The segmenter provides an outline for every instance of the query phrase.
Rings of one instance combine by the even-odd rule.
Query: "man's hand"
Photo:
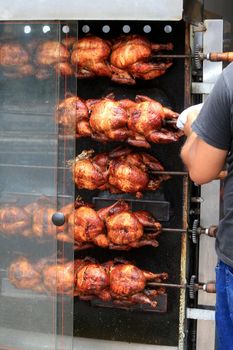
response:
[[[188,137],[191,133],[192,131],[191,126],[194,121],[197,117],[203,105],[203,103],[195,105],[194,105],[184,110],[180,115],[177,121],[177,127],[182,130],[183,130],[185,135]]]
[[[193,133],[191,126],[194,121],[197,117],[201,109],[203,104],[199,104],[190,107],[183,111],[180,115],[177,122],[177,126],[182,129],[187,137],[187,139],[181,151],[181,157],[187,168],[190,176],[193,181],[198,184],[202,184],[206,183],[215,179],[223,168],[227,154],[227,151],[213,147],[200,138],[198,136],[194,131]]]

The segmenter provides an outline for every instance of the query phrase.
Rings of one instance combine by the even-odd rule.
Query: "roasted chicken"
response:
[[[96,211],[88,205],[79,200],[75,204],[76,209],[68,216],[68,236],[63,235],[57,238],[69,242],[75,242],[75,249],[83,249],[90,248],[96,245],[100,247],[118,250],[128,250],[132,248],[136,248],[147,245],[157,247],[158,245],[156,238],[162,230],[161,224],[147,211],[138,211],[132,212],[130,209],[129,204],[122,200],[120,200],[114,204]],[[145,232],[144,227],[150,228],[151,232]]]
[[[46,197],[40,197],[37,201],[30,203],[23,207],[11,206],[12,207],[7,206],[0,208],[0,232],[5,235],[8,236],[14,235],[37,239],[41,242],[56,238],[56,235],[61,235],[67,229],[66,224],[62,226],[56,227],[52,222],[52,215],[56,212],[55,205]],[[73,204],[69,204],[60,209],[64,214],[66,216],[72,212],[73,208]]]
[[[93,157],[93,151],[83,151],[75,160],[72,167],[74,181],[78,188],[83,188],[91,190],[97,189],[102,190],[108,190],[112,193],[135,193],[137,198],[141,198],[143,190],[149,190],[156,191],[160,186],[162,181],[169,179],[171,176],[163,175],[153,175],[153,171],[165,170],[156,158],[146,153],[136,153],[130,148],[122,148],[120,147],[108,153],[101,153]]]
[[[16,42],[9,42],[0,44],[0,66],[3,71],[3,76],[10,78],[21,78],[31,76],[36,72],[33,66],[30,61],[30,55],[26,47]]]
[[[153,52],[173,49],[172,43],[164,44],[156,44],[152,43],[144,37],[139,35],[125,35],[115,40],[109,41],[93,35],[88,35],[78,40],[74,37],[66,37],[61,42],[53,40],[42,41],[34,38],[23,45],[17,41],[2,42],[0,45],[0,67],[2,67],[3,75],[8,78],[17,78],[33,76],[40,80],[49,78],[54,71],[59,74],[65,76],[75,76],[79,78],[104,77],[110,77],[114,82],[131,85],[136,83],[135,78],[147,80],[153,79],[165,73],[172,64],[171,60],[166,60],[165,62],[151,61]]]
[[[8,277],[10,281],[16,288],[27,289],[33,289],[40,285],[41,279],[40,271],[37,271],[36,267],[31,264],[26,258],[22,257],[20,257],[10,265],[8,272]]]
[[[39,65],[51,65],[62,62],[66,62],[69,60],[70,54],[66,47],[62,44],[57,41],[54,41],[50,40],[48,41],[42,42],[42,43],[38,45],[36,52],[35,59],[35,63]]]
[[[1,208],[0,209],[0,232],[6,236],[10,236],[19,234],[25,236],[27,236],[30,231],[31,225],[31,219],[26,210],[23,208],[18,207],[14,206],[6,206]]]
[[[7,42],[9,43],[4,43],[0,44],[0,65],[6,67],[13,67],[22,66],[29,63],[30,58],[28,53],[25,47],[19,43],[15,42]]]
[[[111,77],[112,74],[109,63],[107,61],[111,51],[111,44],[107,41],[95,36],[88,36],[78,40],[77,42],[73,44],[73,50],[71,56],[71,64],[77,67],[77,74],[76,72],[78,78],[87,78],[97,76],[102,76]]]
[[[59,262],[56,264],[50,259],[41,259],[36,263],[32,263],[24,257],[20,257],[12,262],[8,270],[9,281],[17,288],[24,289],[30,289],[39,292],[45,292],[53,294],[65,294],[77,296],[83,300],[90,300],[98,298],[105,302],[112,301],[116,304],[122,306],[128,306],[136,304],[146,304],[155,309],[158,303],[153,299],[159,294],[164,294],[165,290],[162,286],[152,290],[147,288],[147,282],[151,281],[158,282],[163,282],[167,280],[168,274],[163,272],[158,274],[139,269],[131,263],[123,260],[115,260],[100,264],[93,259],[89,258],[72,262]]]
[[[153,52],[167,50],[172,50],[174,46],[170,43],[166,44],[156,44],[152,43],[144,37],[139,35],[126,35],[121,37],[116,41],[112,47],[112,51],[110,56],[110,60],[112,71],[113,71],[112,80],[119,83],[128,84],[135,84],[135,78],[147,80],[153,79],[162,75],[166,73],[166,71],[172,64],[172,62],[162,63],[156,63],[148,62],[151,58]]]
[[[69,76],[73,75],[74,73],[73,69],[69,61],[70,57],[70,53],[68,49],[61,43],[57,41],[46,41],[41,43],[37,48],[35,57],[34,61],[38,70],[38,74],[37,79],[44,79],[43,74],[39,75],[40,72],[49,71],[50,68],[54,68],[56,72],[62,75]]]
[[[120,101],[116,101],[112,98],[107,97],[100,100],[93,101],[87,101],[87,104],[91,112],[90,115],[89,122],[92,132],[91,136],[95,139],[102,142],[111,141],[127,141],[129,136],[128,121],[128,113],[126,109]]]
[[[89,113],[88,108],[85,102],[81,98],[73,96],[70,96],[64,100],[59,103],[56,109],[56,117],[58,124],[62,126],[65,134],[71,134],[71,135],[76,133],[78,138],[79,135],[84,137],[87,136],[91,136],[92,132],[89,122]]]
[[[115,101],[113,97],[104,98],[96,102],[92,102],[89,122],[92,130],[92,138],[96,139],[103,142],[110,141],[123,141],[135,146],[149,148],[151,143],[168,143],[178,141],[183,134],[182,132],[178,131],[175,125],[178,117],[178,113],[174,112],[168,108],[164,107],[157,101],[145,96],[136,95],[135,102],[127,99],[118,101]],[[175,123],[166,125],[166,121],[170,120]]]
[[[56,109],[56,118],[59,124],[63,129],[65,134],[74,134],[76,127],[76,137],[90,137],[98,141],[103,142],[117,141],[126,142],[134,146],[149,148],[151,143],[161,143],[159,144],[174,142],[179,140],[183,133],[176,128],[176,121],[179,114],[162,105],[158,102],[148,97],[137,95],[135,101],[127,99],[116,101],[112,93],[106,97],[98,100],[90,99],[85,101],[78,97],[69,97],[59,103]]]
[[[74,204],[69,204],[58,210],[65,215],[65,224],[61,226],[54,226],[51,218],[56,210],[44,199],[39,200],[29,204],[23,208],[15,207],[2,208],[0,211],[1,222],[0,227],[1,232],[7,236],[14,235],[37,239],[41,242],[56,238],[60,241],[70,243],[74,243],[76,250],[91,248],[98,246],[104,248],[119,250],[127,250],[147,245],[157,247],[158,243],[156,239],[162,229],[161,225],[148,211],[138,211],[132,212],[128,203],[122,200],[120,200],[109,206],[98,210],[94,210],[91,205],[84,203],[79,197]],[[150,227],[150,232],[143,230]]]
[[[135,78],[138,78],[146,80],[153,79],[165,73],[166,71],[172,64],[171,62],[160,63],[155,63],[149,62],[153,52],[173,49],[173,45],[171,43],[165,44],[155,44],[151,43],[144,37],[137,35],[125,35],[116,40],[113,44],[108,41],[95,36],[87,36],[79,40],[73,44],[73,50],[71,56],[71,64],[77,67],[77,78],[88,78],[98,76],[104,76],[109,77],[114,81],[118,83],[131,85],[136,83]]]
[[[130,105],[128,109],[129,117],[128,123],[128,127],[131,132],[128,142],[130,144],[141,147],[150,147],[150,143],[162,144],[167,143],[174,142],[178,141],[181,136],[183,136],[183,132],[177,130],[176,125],[176,121],[179,115],[175,112],[163,106],[158,102],[150,98],[145,96],[141,96],[137,95],[135,99],[136,103],[134,105]],[[171,124],[165,123],[170,121],[175,122]]]
[[[56,264],[48,264],[43,268],[41,276],[42,282],[43,285],[46,292],[53,294],[67,294],[71,295],[73,294],[74,284],[74,264],[71,262],[59,262]]]
[[[54,70],[62,75],[69,76],[74,75],[74,70],[69,61],[70,59],[70,52],[63,44],[56,41],[51,40],[43,42],[36,40],[32,40],[22,45],[18,42],[0,43],[0,66],[3,71],[3,75],[8,78],[21,78],[31,76],[33,76],[40,80],[48,79]]]

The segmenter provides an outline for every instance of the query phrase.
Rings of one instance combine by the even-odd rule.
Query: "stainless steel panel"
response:
[[[14,0],[10,5],[5,1],[1,0],[0,3],[1,10],[0,15],[0,20],[75,20],[79,19],[98,20],[106,19],[113,20],[179,20],[182,18],[183,2],[182,0],[167,0],[159,1],[149,0],[145,1],[141,0],[117,0],[113,1],[103,0],[92,0],[80,1],[68,0],[64,1],[60,0],[52,0],[48,1],[44,0],[25,1],[19,0]]]
[[[212,310],[199,309],[193,308],[187,308],[187,318],[191,319],[202,320],[214,320],[215,318],[215,312]]]
[[[213,224],[217,224],[219,219],[219,207],[220,185],[219,180],[203,185],[201,188],[201,196],[204,200],[201,206],[200,224],[204,227],[207,227]],[[215,267],[217,258],[215,251],[215,240],[208,237],[201,237],[200,243],[199,262],[199,275],[198,277],[199,281],[207,281],[215,279]],[[222,52],[223,44],[223,20],[206,20],[204,24],[207,30],[203,33],[203,49],[204,53],[213,52],[213,51]],[[215,337],[215,326],[213,321],[207,324],[206,321],[198,321],[197,326],[197,348],[201,350],[206,348],[206,344],[212,348],[214,347]],[[203,62],[203,83],[206,84],[215,83],[222,71],[222,62],[211,62],[207,60]],[[215,294],[208,294],[201,291],[198,294],[198,303],[202,305],[215,305]],[[203,94],[203,99],[204,101],[209,94]],[[208,333],[206,330],[208,326]]]
[[[222,52],[223,44],[223,20],[205,20],[204,23],[206,30],[203,35],[203,53],[214,52]],[[222,70],[222,62],[211,62],[206,59],[203,63],[203,82],[208,83],[215,83]]]
[[[192,85],[192,94],[209,94],[211,91],[214,85],[213,83],[203,83],[193,82]]]

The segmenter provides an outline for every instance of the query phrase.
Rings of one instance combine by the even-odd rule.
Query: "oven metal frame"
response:
[[[32,2],[29,0],[14,0],[9,8],[7,1],[1,0],[0,5],[1,10],[0,15],[0,20],[5,21],[15,20],[13,21],[22,20],[102,20],[106,19],[111,20],[171,20],[177,21],[182,19],[183,4],[183,0],[163,0],[162,2],[151,0],[144,1],[140,0],[136,1],[132,0],[115,0],[113,4],[107,0],[92,0],[80,1],[68,0],[65,2],[61,0],[51,0],[47,1],[43,0],[35,0]]]

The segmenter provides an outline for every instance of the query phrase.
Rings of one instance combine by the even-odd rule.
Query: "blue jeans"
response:
[[[217,350],[233,350],[233,268],[220,261],[216,267],[216,321],[217,343],[218,345]]]

